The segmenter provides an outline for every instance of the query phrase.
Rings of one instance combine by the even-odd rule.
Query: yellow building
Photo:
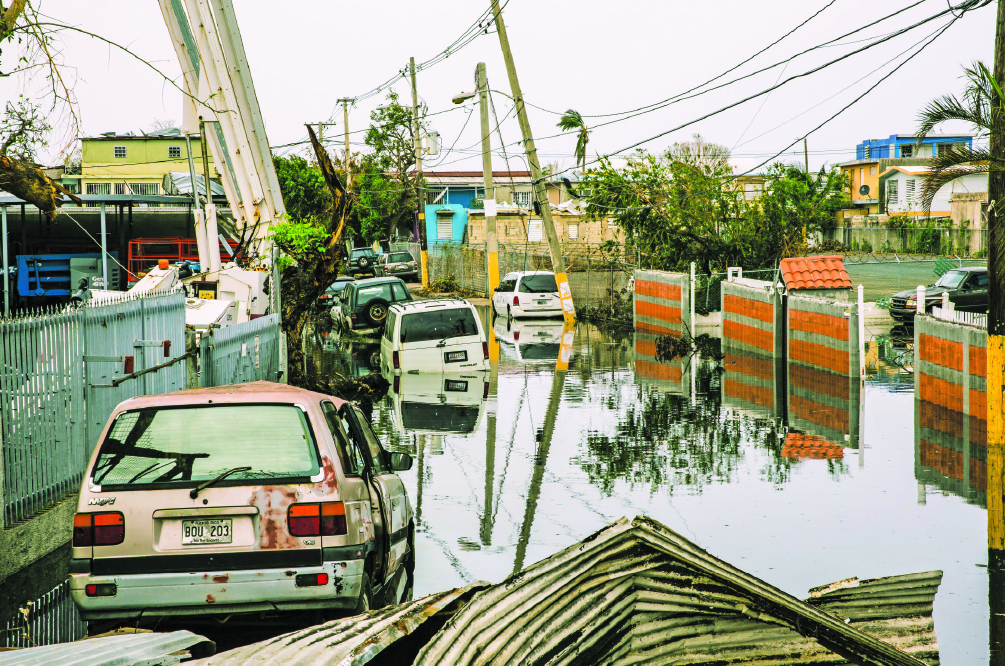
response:
[[[81,181],[81,193],[89,195],[163,195],[162,181],[169,172],[189,172],[189,168],[186,139],[178,128],[171,128],[138,135],[130,133],[120,134],[109,132],[96,137],[82,138]],[[203,170],[201,147],[198,135],[191,135],[192,152],[197,175],[201,175]],[[219,178],[210,154],[209,159],[211,178]]]
[[[843,212],[848,214],[841,216],[866,215],[874,215],[879,213],[879,185],[880,159],[862,159],[843,163],[840,166],[841,173],[849,184],[849,190],[848,194],[854,208]]]

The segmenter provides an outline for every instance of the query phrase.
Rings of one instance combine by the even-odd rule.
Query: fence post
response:
[[[590,254],[592,249],[588,248],[586,260],[587,260],[587,301],[586,308],[589,312],[590,304],[590,290],[591,274],[592,270]]]
[[[917,285],[916,308],[916,314],[924,314],[925,310],[925,286],[921,285]]]
[[[693,260],[690,264],[689,291],[689,328],[690,326],[692,336],[694,335],[695,323],[695,268],[696,266]],[[692,400],[693,398],[693,390],[692,392]]]
[[[865,379],[865,344],[864,335],[865,331],[864,320],[864,286],[859,284],[857,291],[858,339],[859,365],[860,379]],[[860,440],[859,447],[864,446]]]

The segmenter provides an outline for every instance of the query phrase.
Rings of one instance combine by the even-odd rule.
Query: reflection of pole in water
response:
[[[420,433],[417,437],[417,492],[416,501],[415,520],[416,526],[421,526],[422,522],[421,513],[422,515],[422,497],[425,473],[424,464],[424,454],[425,436]]]
[[[495,472],[494,467],[496,436],[497,412],[498,402],[497,398],[498,378],[498,361],[490,361],[490,375],[488,399],[486,406],[486,450],[485,473],[485,498],[481,523],[480,537],[483,544],[487,546],[491,545],[492,528],[494,476]]]
[[[543,479],[558,410],[567,372],[555,370],[548,406],[546,413],[542,438],[535,455],[534,469],[528,494],[524,518],[518,541],[513,573],[522,569]]]

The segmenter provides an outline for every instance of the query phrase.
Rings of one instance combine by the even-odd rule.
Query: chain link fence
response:
[[[710,275],[695,274],[695,313],[702,315],[721,310],[721,283],[727,279],[727,273],[716,273]],[[743,270],[743,277],[757,280],[774,281],[777,269],[761,269],[759,270]]]
[[[868,302],[874,302],[903,290],[912,289],[920,285],[931,285],[944,273],[951,268],[973,266],[986,266],[986,259],[971,259],[959,257],[948,258],[944,257],[920,259],[912,258],[903,258],[896,255],[845,255],[844,264],[854,288],[861,284],[864,288],[864,299]]]

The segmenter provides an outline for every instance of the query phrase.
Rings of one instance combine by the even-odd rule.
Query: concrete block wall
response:
[[[722,336],[724,349],[741,349],[763,355],[784,356],[784,310],[782,297],[771,290],[772,282],[743,278],[721,283],[723,321]]]
[[[690,395],[690,373],[688,365],[684,360],[680,360],[663,363],[656,360],[656,338],[666,334],[645,331],[637,328],[634,337],[634,369],[636,382],[645,384],[682,395]]]
[[[986,507],[987,462],[986,351],[987,336],[985,329],[936,319],[928,315],[915,318],[915,475],[917,480],[963,497],[969,502]]]
[[[785,404],[784,357],[767,355],[739,345],[735,345],[724,337],[722,350],[724,354],[722,365],[725,371],[722,376],[722,394],[724,403],[762,417],[771,418],[784,416]]]
[[[817,298],[790,293],[787,297],[785,321],[786,332],[788,413],[790,426],[819,436],[836,444],[858,449],[861,410],[861,392],[858,350],[858,319],[857,304],[844,301]]]
[[[693,332],[693,324],[690,320],[690,283],[689,276],[685,274],[646,270],[636,270],[634,276],[633,311],[636,330],[659,335],[680,335],[685,325]]]

